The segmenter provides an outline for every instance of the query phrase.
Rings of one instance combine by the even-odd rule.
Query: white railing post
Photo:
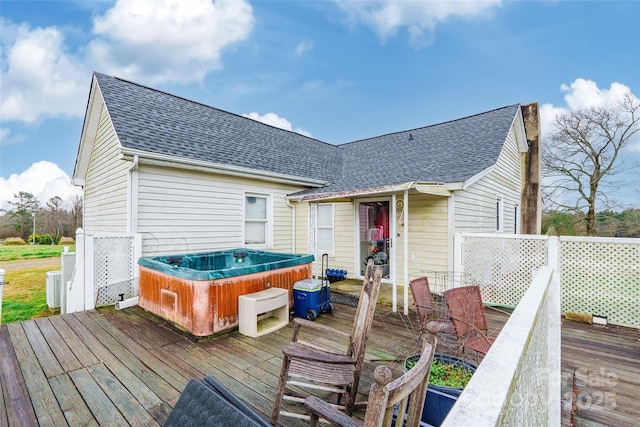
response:
[[[61,313],[71,313],[84,310],[84,284],[85,268],[84,264],[85,252],[85,234],[83,228],[78,228],[76,231],[76,260],[71,280],[61,285],[66,287],[63,298],[64,301],[61,301]]]
[[[95,241],[94,236],[85,236],[85,255],[83,260],[84,262],[84,302],[83,300],[84,310],[91,310],[95,308],[95,262],[94,258],[95,250]]]
[[[547,265],[552,268],[559,278],[561,265],[560,241],[557,236],[549,236],[547,240],[547,255],[548,257],[547,261]]]

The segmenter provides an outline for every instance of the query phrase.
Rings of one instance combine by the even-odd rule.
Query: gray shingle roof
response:
[[[464,181],[496,163],[519,106],[513,105],[464,118],[421,128],[379,136],[336,146],[264,124],[244,117],[110,76],[96,73],[96,78],[122,147],[172,156],[330,182],[326,187],[309,189],[297,194],[312,194],[353,190],[415,181],[446,183]]]
[[[251,119],[103,74],[95,73],[99,87],[121,144],[126,148],[190,159],[326,181],[330,181],[338,174],[341,167],[340,153],[335,146],[292,132],[269,126]]]
[[[342,174],[326,187],[307,190],[300,194],[314,194],[344,191],[411,182],[423,182],[442,183],[463,182],[496,163],[516,114],[520,107],[516,104],[476,115],[439,124],[380,136],[340,145],[343,159]]]

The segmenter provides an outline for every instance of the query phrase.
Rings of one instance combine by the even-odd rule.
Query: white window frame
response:
[[[317,203],[316,224],[316,240],[317,254],[321,255],[325,253],[328,253],[330,257],[334,257],[335,239],[335,204],[331,203]],[[331,248],[320,248],[320,242],[318,238],[320,234],[320,230],[331,230]],[[330,221],[330,225],[320,226],[320,207],[331,207]]]
[[[503,232],[504,228],[504,206],[503,199],[497,196],[496,201],[496,218],[495,216],[496,221],[495,226],[496,224],[496,232]]]
[[[268,193],[252,192],[246,191],[243,193],[242,206],[243,214],[242,237],[243,246],[255,248],[272,248],[273,223],[273,218],[272,195]],[[266,218],[262,220],[258,219],[247,219],[246,214],[246,205],[248,196],[249,197],[261,198],[266,200]],[[265,223],[265,243],[246,243],[246,224],[249,222],[258,222]]]

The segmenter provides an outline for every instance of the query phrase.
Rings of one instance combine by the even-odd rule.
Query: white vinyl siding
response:
[[[520,203],[521,193],[521,157],[518,147],[513,127],[508,135],[504,146],[497,162],[490,172],[464,190],[456,191],[455,196],[455,232],[478,232],[491,233],[496,232],[496,204],[498,198],[502,200],[502,230],[512,231],[515,227],[513,215],[504,215],[504,212],[513,212],[514,207]]]
[[[127,161],[119,159],[119,153],[120,145],[108,115],[104,109],[101,115],[94,146],[92,152],[85,181],[84,196],[84,228],[86,233],[103,232],[114,232],[123,233],[127,232],[127,193],[128,169],[131,163]]]
[[[179,169],[171,169],[141,164],[139,173],[138,208],[138,232],[143,234],[143,255],[212,251],[244,246],[244,207],[246,194],[267,194],[271,197],[273,234],[271,244],[263,249],[279,252],[295,252],[292,247],[292,209],[285,202],[285,195],[301,190],[297,187],[288,185]]]

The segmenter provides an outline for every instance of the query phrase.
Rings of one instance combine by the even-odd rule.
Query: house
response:
[[[142,256],[246,247],[292,253],[329,254],[331,268],[348,270],[348,277],[361,277],[368,256],[385,267],[385,280],[395,286],[404,283],[424,270],[453,270],[453,235],[458,232],[539,233],[539,205],[537,149],[538,128],[537,105],[511,105],[465,118],[338,145],[334,145],[111,76],[94,73],[72,181],[84,189],[84,233],[132,233],[142,236]]]

